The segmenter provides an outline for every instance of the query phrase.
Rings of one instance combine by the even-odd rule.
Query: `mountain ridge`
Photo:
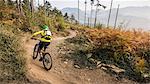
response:
[[[131,6],[122,8],[119,9],[118,22],[118,26],[124,19],[127,23],[128,21],[132,20],[132,21],[128,27],[129,28],[143,28],[144,30],[148,30],[146,29],[150,30],[150,24],[148,24],[148,21],[150,21],[150,12],[147,10],[150,10],[150,6],[144,6],[140,7],[134,6]],[[98,13],[98,23],[101,22],[106,25],[108,18],[109,10],[100,10]],[[70,6],[68,10],[68,6],[67,8],[65,8],[61,10],[63,13],[63,15],[66,11],[68,14],[69,15],[73,14],[76,18],[77,19],[78,14],[77,10],[79,9],[77,8],[70,8]],[[117,9],[115,8],[113,8],[112,11],[111,16],[110,25],[113,26],[116,14]],[[80,23],[82,23],[83,25],[84,21],[84,10],[83,12],[80,8]],[[94,21],[95,15],[95,10],[93,10],[92,22]],[[87,11],[87,17],[90,17],[90,11]],[[133,17],[131,18],[129,17]],[[121,19],[122,17],[122,21]],[[130,20],[128,19],[130,18]]]

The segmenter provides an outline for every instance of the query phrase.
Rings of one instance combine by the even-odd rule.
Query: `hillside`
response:
[[[47,24],[50,28],[53,33],[54,36],[64,36],[68,35],[68,32],[64,29],[70,26],[68,26],[69,22],[68,23],[66,22],[65,21],[63,17],[57,9],[53,9],[55,13],[51,14],[51,17],[46,16],[43,12],[44,9],[41,7],[38,11],[35,11],[34,16],[27,8],[26,10],[26,5],[23,5],[22,12],[19,12],[15,2],[11,2],[11,0],[6,6],[3,1],[0,1],[0,44],[1,48],[0,53],[0,64],[1,62],[0,69],[0,83],[3,84],[48,84],[50,83],[44,80],[40,80],[31,75],[33,74],[31,73],[30,75],[28,63],[28,58],[25,56],[29,53],[28,52],[25,45],[29,45],[26,42],[26,40],[30,40],[31,35],[35,32],[41,30],[39,26],[45,24]],[[32,47],[30,52],[31,53],[32,53]],[[32,55],[31,54],[28,56],[32,57]]]
[[[149,71],[149,46],[150,48],[149,41],[149,34],[148,32],[134,31],[124,31],[116,29],[83,29],[77,36],[71,39],[68,39],[64,42],[66,43],[62,46],[66,46],[62,49],[63,53],[62,52],[64,60],[69,60],[73,61],[74,66],[80,69],[90,69],[94,71],[99,68],[109,74],[113,77],[117,78],[121,82],[123,83],[124,77],[127,81],[127,79],[134,81],[138,83],[149,83],[150,72]],[[128,84],[132,84],[131,81],[128,81]],[[94,78],[98,78],[95,75]]]
[[[117,29],[101,27],[93,28],[87,27],[67,19],[71,17],[62,15],[62,12],[55,7],[51,7],[51,4],[48,2],[44,3],[48,6],[44,7],[45,6],[41,5],[35,10],[32,9],[33,2],[30,2],[30,8],[29,5],[28,0],[24,0],[23,4],[18,5],[18,3],[8,0],[6,3],[0,0],[0,64],[0,84],[133,84],[150,83],[150,53],[150,48],[149,39],[150,35],[149,32],[136,30],[132,31],[121,29]],[[38,61],[38,58],[33,61],[33,50],[36,43],[39,43],[39,41],[33,40],[30,39],[33,33],[41,30],[41,25],[48,25],[52,33],[52,41],[47,51],[46,52],[50,53],[52,57],[53,63],[53,67],[48,71],[43,68],[43,64]],[[73,13],[77,12],[77,9],[69,8]],[[135,16],[127,16],[123,16],[124,17],[135,18]],[[144,18],[136,16],[139,19]],[[68,11],[67,7],[64,11]],[[119,19],[124,19],[123,17]]]

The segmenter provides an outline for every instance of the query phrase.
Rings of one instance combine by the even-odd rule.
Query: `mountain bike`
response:
[[[39,56],[43,57],[42,58],[43,65],[44,67],[47,71],[51,69],[52,67],[52,59],[51,55],[47,52],[44,51],[44,47],[39,53],[39,43],[37,43],[34,47],[33,56],[32,57],[34,60]],[[40,40],[36,38],[35,38],[31,38],[35,40]]]

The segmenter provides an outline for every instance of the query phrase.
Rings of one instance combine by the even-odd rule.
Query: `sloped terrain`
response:
[[[129,31],[114,29],[83,29],[82,31],[81,29],[77,36],[71,39],[66,40],[63,48],[63,52],[62,52],[64,60],[72,60],[75,67],[83,69],[87,68],[90,69],[95,69],[100,68],[106,72],[107,73],[118,79],[126,78],[133,81],[141,83],[149,82],[149,76],[150,78],[149,71],[149,46],[150,48],[149,41],[149,36],[150,34],[148,32],[136,31]]]
[[[26,43],[26,47],[27,55],[26,55],[28,59],[28,74],[33,77],[39,80],[43,80],[49,82],[47,83],[56,84],[100,84],[98,83],[107,84],[121,84],[119,83],[126,84],[134,84],[134,82],[129,81],[125,79],[122,79],[121,81],[99,69],[91,70],[87,68],[83,69],[81,69],[74,67],[74,62],[66,59],[67,60],[62,59],[64,58],[61,53],[63,53],[62,49],[66,46],[62,46],[60,47],[59,45],[64,42],[65,39],[71,39],[76,36],[76,33],[74,31],[70,31],[70,35],[66,37],[55,37],[52,42],[48,50],[48,52],[52,55],[53,61],[53,66],[51,70],[50,71],[46,71],[43,67],[42,63],[39,62],[38,59],[34,61],[32,58],[32,53],[34,45],[38,42],[36,41],[31,41],[31,40]]]

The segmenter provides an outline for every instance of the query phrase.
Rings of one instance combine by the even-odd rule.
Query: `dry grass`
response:
[[[17,82],[21,83],[27,80],[26,75],[26,59],[24,57],[24,51],[20,43],[21,42],[20,39],[19,34],[20,33],[16,34],[18,32],[12,31],[12,28],[7,27],[9,26],[0,25],[0,53],[0,81],[6,83]]]
[[[143,76],[145,76],[145,73],[149,78],[150,60],[150,34],[149,32],[139,31],[128,31],[116,29],[83,29],[79,32],[78,36],[72,39],[68,39],[67,41],[67,45],[70,49],[71,50],[75,52],[70,53],[70,52],[65,56],[71,58],[76,62],[74,63],[78,63],[80,67],[86,66],[84,67],[89,66],[88,59],[88,54],[92,55],[91,56],[91,58],[93,58],[102,62],[102,63],[109,64],[113,64],[120,68],[124,69],[125,71],[124,75],[130,79],[135,80],[141,82],[147,82],[147,79]],[[72,47],[72,42],[74,44]],[[92,66],[94,66],[97,64],[93,65],[92,63]],[[70,44],[71,42],[71,45],[68,44]]]

